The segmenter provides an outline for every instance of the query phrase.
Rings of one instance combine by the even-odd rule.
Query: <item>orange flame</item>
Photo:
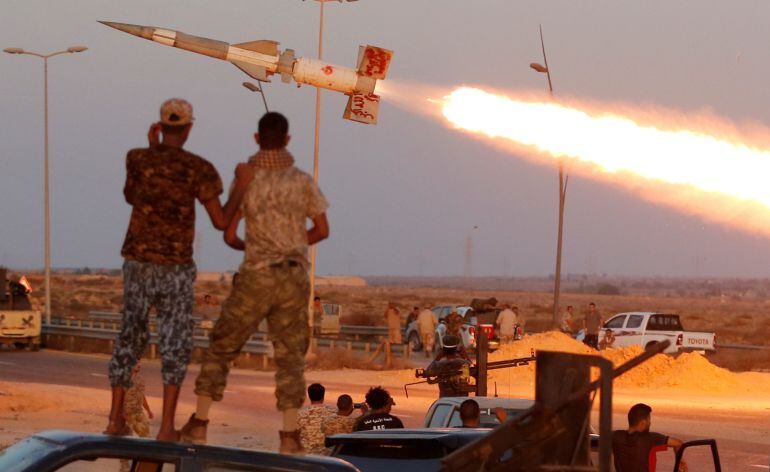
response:
[[[730,123],[708,115],[687,116],[672,112],[613,105],[614,113],[594,104],[545,101],[529,98],[517,98],[472,87],[459,87],[448,94],[438,105],[449,124],[497,146],[501,146],[521,156],[541,162],[562,159],[571,172],[617,184],[647,199],[711,221],[770,236],[770,144],[740,132]],[[768,136],[770,130],[755,127],[752,134]],[[414,100],[401,99],[400,104],[414,108]]]

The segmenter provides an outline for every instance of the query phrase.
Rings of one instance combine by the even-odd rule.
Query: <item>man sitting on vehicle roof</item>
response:
[[[404,428],[402,421],[397,417],[390,414],[391,409],[395,404],[388,391],[380,387],[372,387],[366,394],[366,402],[371,409],[370,413],[361,417],[354,427],[354,431],[362,431],[392,429],[397,429]]]

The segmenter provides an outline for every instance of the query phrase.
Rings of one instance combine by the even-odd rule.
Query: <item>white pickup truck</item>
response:
[[[652,312],[631,312],[617,314],[607,320],[604,324],[599,334],[599,344],[608,347],[621,348],[633,345],[639,345],[645,348],[650,345],[665,340],[671,341],[671,345],[666,349],[665,353],[674,353],[690,351],[716,351],[716,337],[715,333],[685,331],[678,315]]]

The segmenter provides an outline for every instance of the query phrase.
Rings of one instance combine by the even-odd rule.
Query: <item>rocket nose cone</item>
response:
[[[122,23],[106,21],[99,21],[99,23],[103,24],[110,27],[136,36],[142,37],[146,37],[145,31],[148,27],[137,25]],[[153,28],[148,28],[151,29],[155,29]]]

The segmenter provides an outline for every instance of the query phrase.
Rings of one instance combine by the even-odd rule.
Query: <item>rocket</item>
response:
[[[270,82],[270,75],[279,74],[283,83],[290,83],[292,79],[299,85],[305,84],[343,93],[349,97],[343,116],[346,119],[367,124],[376,124],[379,110],[380,97],[375,92],[377,81],[385,78],[393,55],[393,51],[373,46],[360,46],[356,69],[338,66],[314,59],[301,57],[296,58],[294,49],[286,49],[281,52],[278,47],[279,43],[271,40],[260,40],[236,44],[190,35],[182,32],[148,26],[102,21],[100,23],[130,34],[159,43],[230,62],[254,79],[264,82]]]

